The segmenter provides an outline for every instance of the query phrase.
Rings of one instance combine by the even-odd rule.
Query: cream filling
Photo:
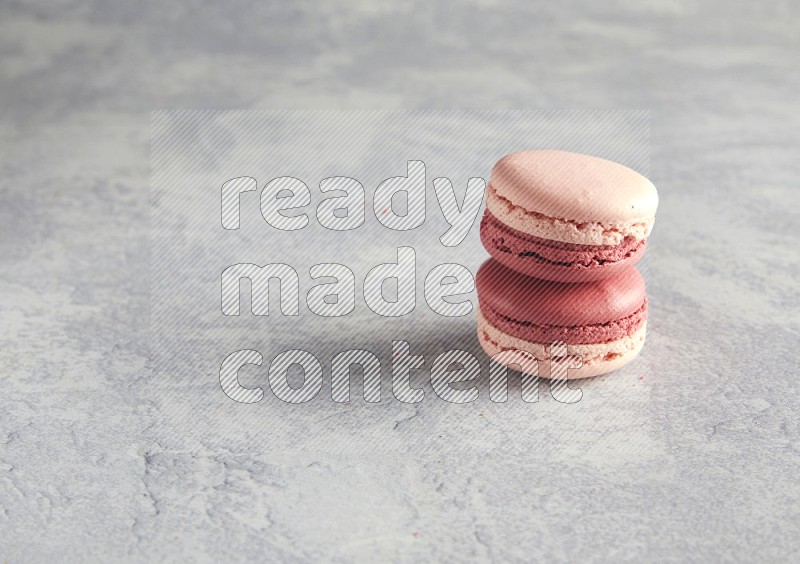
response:
[[[619,245],[625,237],[633,237],[637,239],[644,239],[650,234],[655,218],[651,217],[623,222],[581,222],[547,216],[537,212],[529,211],[515,204],[508,199],[498,194],[490,183],[487,188],[487,207],[492,214],[505,224],[514,229],[540,238],[584,245]]]

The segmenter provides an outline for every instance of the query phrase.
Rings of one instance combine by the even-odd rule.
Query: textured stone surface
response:
[[[481,558],[503,560],[787,561],[800,555],[797,475],[800,468],[797,398],[798,285],[797,132],[800,128],[798,9],[794,3],[667,2],[505,3],[475,0],[455,10],[438,1],[407,8],[388,2],[317,3],[305,2],[48,2],[37,7],[12,0],[0,6],[0,378],[0,559],[11,562],[260,559],[360,561]],[[651,177],[662,196],[648,259],[652,313],[645,352],[621,374],[584,383],[581,403],[564,407],[543,391],[539,404],[477,402],[459,407],[440,402],[289,406],[274,399],[243,407],[222,396],[213,377],[175,384],[171,394],[155,394],[148,345],[149,111],[170,107],[316,108],[577,107],[650,109],[653,117]],[[468,321],[422,328],[415,339],[441,345],[474,329]]]

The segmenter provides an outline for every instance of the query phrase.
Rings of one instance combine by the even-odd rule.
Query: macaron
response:
[[[649,180],[637,172],[623,165],[597,157],[562,151],[539,150],[513,153],[502,158],[494,166],[487,186],[486,209],[480,225],[480,239],[490,254],[505,265],[524,274],[548,280],[564,282],[580,282],[596,280],[616,275],[639,261],[645,252],[649,235],[653,227],[658,201],[657,189]]]
[[[477,331],[480,344],[490,357],[503,350],[521,350],[532,354],[539,362],[539,376],[549,377],[548,347],[558,341],[566,343],[568,355],[581,356],[582,367],[568,370],[567,378],[574,379],[596,376],[618,369],[631,361],[641,350],[645,340],[648,305],[644,280],[636,268],[630,268],[616,275],[583,284],[559,283],[528,277],[508,268],[495,259],[489,259],[479,268],[476,278],[478,300]]]

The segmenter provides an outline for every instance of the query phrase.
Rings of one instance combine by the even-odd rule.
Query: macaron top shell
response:
[[[476,277],[476,285],[480,301],[499,314],[518,321],[541,325],[571,326],[606,323],[628,317],[641,308],[646,298],[645,283],[637,269],[631,268],[616,276],[589,283],[579,284],[559,283],[528,277],[506,267],[494,259],[490,259],[481,266]]]
[[[554,150],[535,150],[514,153],[501,158],[492,169],[490,183],[499,196],[522,208],[551,217],[580,222],[612,222],[654,218],[658,204],[657,189],[648,179],[637,172],[621,164],[593,156]]]

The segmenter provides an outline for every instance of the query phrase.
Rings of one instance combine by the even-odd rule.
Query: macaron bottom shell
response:
[[[540,238],[517,230],[505,224],[486,209],[480,225],[480,238],[483,245],[492,257],[517,272],[544,280],[569,283],[588,282],[615,276],[639,262],[646,250],[647,240],[627,238],[619,245],[583,245]]]
[[[634,332],[619,339],[602,343],[568,345],[568,353],[581,357],[582,367],[568,369],[566,378],[572,380],[598,376],[614,371],[626,365],[636,357],[643,347],[646,335],[646,320]],[[490,323],[479,308],[477,315],[477,334],[480,345],[490,357],[505,350],[518,350],[528,352],[538,360],[538,375],[543,378],[551,378],[551,365],[548,356],[548,347],[553,343],[539,343],[527,341],[504,332]]]

